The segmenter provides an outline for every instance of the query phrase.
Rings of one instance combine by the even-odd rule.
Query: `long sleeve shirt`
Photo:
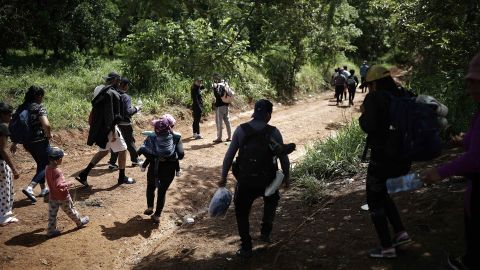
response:
[[[226,153],[223,161],[222,172],[221,174],[222,178],[226,178],[228,173],[230,169],[236,154],[240,147],[243,143],[246,135],[243,129],[239,125],[236,129],[233,135],[232,140]],[[282,170],[286,178],[290,177],[289,176],[290,163],[287,155],[281,155],[277,158],[279,158]],[[261,130],[268,124],[263,121],[253,119],[248,123],[257,131]],[[279,130],[275,128],[272,133],[272,139],[278,143],[283,145],[283,139],[281,134]]]
[[[475,114],[471,123],[469,131],[465,134],[463,144],[465,151],[465,153],[453,160],[443,165],[438,168],[438,172],[441,177],[444,178],[454,175],[480,174],[480,110]]]
[[[70,195],[68,191],[68,185],[65,180],[64,176],[61,170],[47,165],[46,169],[45,170],[45,178],[46,178],[49,189],[50,190],[49,195],[50,200],[64,200],[69,199]]]
[[[203,102],[201,93],[204,88],[206,88],[202,85],[200,86],[196,85],[193,85],[191,89],[191,91],[192,107],[193,111],[197,111],[202,112]]]
[[[120,91],[119,90],[121,103],[121,109],[122,121],[120,121],[119,125],[131,125],[131,117],[139,111],[136,107],[132,106],[131,96],[124,92]]]

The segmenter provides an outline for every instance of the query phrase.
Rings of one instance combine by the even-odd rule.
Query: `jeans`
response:
[[[45,168],[48,164],[48,152],[50,148],[49,140],[44,140],[35,142],[25,143],[24,147],[31,155],[35,161],[37,166],[36,173],[32,179],[32,183],[33,182],[40,184],[45,184]]]
[[[222,136],[223,122],[225,122],[228,138],[231,138],[231,125],[229,119],[229,107],[225,105],[225,106],[216,107],[215,114],[215,121],[217,129],[217,139],[221,140]]]
[[[138,155],[136,149],[135,143],[135,139],[133,135],[133,127],[130,125],[118,125],[118,126],[127,146],[127,149],[130,155],[131,161],[134,162],[138,162]],[[116,162],[118,158],[118,153],[116,153],[111,150],[111,156],[109,162],[111,164],[116,164]]]
[[[387,191],[386,185],[387,175],[380,171],[388,168],[382,168],[382,164],[372,164],[372,161],[369,165],[367,172],[366,186],[367,200],[372,221],[374,225],[382,247],[387,248],[392,247],[392,241],[389,229],[388,222],[392,225],[395,234],[405,231],[405,230],[398,211],[394,202],[390,197]]]
[[[154,162],[150,163],[147,174],[147,188],[146,192],[147,202],[147,208],[153,208],[155,195],[155,191],[158,187],[156,209],[154,215],[160,216],[164,206],[165,202],[166,193],[175,176],[175,170],[178,163],[166,161],[167,162],[158,162]]]
[[[192,127],[194,135],[195,134],[200,134],[200,123],[202,112],[202,111],[197,110],[193,110],[193,122]]]
[[[264,201],[264,210],[261,228],[261,234],[264,235],[269,236],[273,227],[273,223],[279,199],[280,199],[279,193],[277,190],[272,196],[264,197],[265,187],[252,187],[247,185],[237,184],[234,199],[235,208],[238,230],[241,240],[241,248],[247,250],[251,250],[252,247],[249,224],[249,216],[252,205],[255,199],[262,196]]]

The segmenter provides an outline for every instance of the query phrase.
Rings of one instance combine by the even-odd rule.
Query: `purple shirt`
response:
[[[462,155],[455,159],[443,165],[438,168],[438,172],[441,177],[444,178],[454,175],[463,175],[471,173],[480,173],[480,111],[477,111],[475,114],[471,123],[469,131],[465,134],[463,144],[465,151]]]

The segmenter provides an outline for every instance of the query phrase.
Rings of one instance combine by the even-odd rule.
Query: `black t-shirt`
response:
[[[7,138],[10,134],[8,126],[6,123],[0,123],[0,137],[7,136]],[[0,160],[3,160],[3,158],[0,154]]]
[[[31,141],[33,142],[42,140],[46,139],[44,130],[39,119],[42,116],[47,116],[47,112],[45,108],[40,104],[34,102],[29,104],[28,103],[29,117],[30,117],[29,122],[32,133],[32,136]]]

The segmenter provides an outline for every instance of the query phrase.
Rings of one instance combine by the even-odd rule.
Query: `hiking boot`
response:
[[[122,178],[124,179],[118,179],[118,184],[133,184],[137,182],[132,178],[128,177],[127,177]]]
[[[87,177],[81,174],[77,176],[76,175],[75,180],[76,180],[82,184],[83,186],[87,187],[89,186],[87,181]]]
[[[273,242],[270,237],[271,236],[262,234],[260,237],[260,241],[261,241],[268,244],[272,244]]]
[[[393,242],[393,247],[396,247],[411,243],[412,241],[412,240],[409,236],[407,232],[402,232],[398,234],[397,235]]]
[[[253,253],[251,249],[245,249],[241,248],[235,252],[236,256],[246,259],[247,259],[253,256]]]
[[[148,208],[142,213],[145,215],[152,215],[153,213],[153,208]]]
[[[41,197],[45,197],[48,193],[49,195],[49,189],[45,187],[46,188],[41,189],[41,191],[39,195],[37,196]]]
[[[143,163],[145,161],[139,158],[136,162],[132,162],[132,167],[141,166]]]
[[[463,264],[463,261],[461,257],[457,258],[452,256],[448,256],[447,261],[447,262],[449,269],[458,270],[469,270],[469,268]]]
[[[80,228],[84,226],[89,223],[89,217],[87,216],[85,216],[81,218],[81,224],[76,226],[78,227],[79,228]]]
[[[154,215],[152,215],[151,218],[153,222],[153,223],[158,224],[160,221],[160,216]]]
[[[109,162],[108,163],[108,168],[111,170],[115,170],[119,168],[118,165],[117,166],[114,162],[113,164]]]
[[[47,237],[50,238],[56,237],[60,235],[61,235],[61,231],[60,231],[56,229],[47,233]]]
[[[27,188],[22,189],[22,193],[26,195],[28,199],[30,199],[33,203],[37,202],[37,200],[34,195],[33,190],[34,189],[30,186],[25,187]]]
[[[378,248],[370,251],[369,253],[369,257],[372,258],[384,258],[388,259],[391,258],[396,258],[397,256],[395,248],[391,247],[392,248]]]

